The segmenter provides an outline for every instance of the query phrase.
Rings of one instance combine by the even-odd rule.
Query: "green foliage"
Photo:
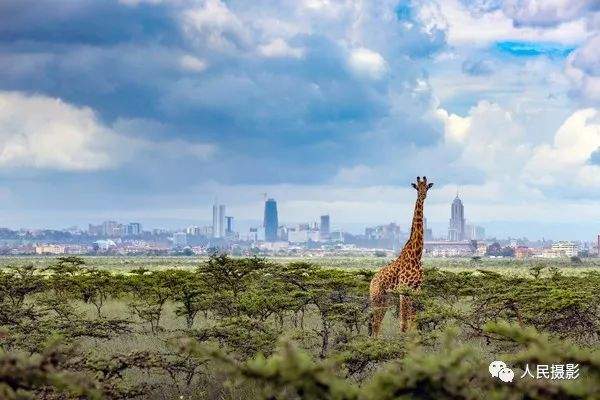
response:
[[[45,398],[61,398],[63,394],[69,394],[73,398],[102,399],[101,393],[97,388],[95,382],[80,374],[67,371],[61,367],[65,356],[62,347],[55,345],[46,349],[43,353],[26,356],[14,353],[0,353],[0,398],[8,400],[27,399],[37,399],[43,393]]]
[[[116,398],[279,398],[381,399],[390,398],[423,399],[594,399],[599,398],[598,348],[600,341],[600,272],[584,270],[568,277],[556,263],[531,264],[519,274],[486,267],[487,260],[465,260],[468,270],[427,268],[420,291],[400,289],[393,296],[410,296],[417,310],[416,331],[400,335],[397,320],[386,320],[383,337],[376,339],[367,336],[370,312],[368,298],[369,285],[374,269],[331,269],[304,262],[277,264],[258,257],[243,259],[217,255],[188,269],[133,263],[126,273],[115,273],[76,257],[61,258],[48,267],[23,265],[0,269],[0,347],[7,363],[0,374],[0,398]],[[491,358],[510,362],[517,370],[526,363],[580,363],[581,379],[569,383],[521,379],[509,385],[490,378],[487,368]],[[52,363],[44,361],[48,342],[59,335],[70,350],[53,350]],[[184,347],[175,353],[168,344],[183,338]],[[22,382],[10,376],[21,372],[26,379]]]
[[[297,349],[289,343],[284,343],[276,353],[267,358],[259,354],[253,359],[240,363],[219,351],[196,346],[193,342],[187,342],[182,346],[182,350],[201,357],[210,357],[221,364],[230,378],[246,379],[257,382],[260,389],[260,398],[266,399],[281,398],[298,398],[312,400],[330,399],[335,400],[345,400],[358,399],[358,388],[334,373],[333,364],[322,361],[315,361],[307,354]]]

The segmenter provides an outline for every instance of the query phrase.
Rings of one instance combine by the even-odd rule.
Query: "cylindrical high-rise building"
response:
[[[464,208],[463,204],[461,200],[457,195],[453,202],[451,206],[451,216],[449,225],[448,236],[448,241],[461,241],[465,239],[465,227]]]
[[[277,204],[274,199],[270,198],[265,202],[264,217],[265,239],[266,242],[276,242],[278,238],[277,236],[278,230],[278,217]]]
[[[214,204],[213,207],[212,233],[213,238],[223,238],[225,235],[225,212],[226,210],[225,205],[220,205]]]

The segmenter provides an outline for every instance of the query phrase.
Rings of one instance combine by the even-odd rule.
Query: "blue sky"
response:
[[[0,210],[4,225],[12,227],[67,226],[111,218],[171,226],[209,220],[210,205],[216,195],[239,220],[260,217],[263,191],[278,199],[282,222],[312,220],[329,211],[336,226],[394,221],[407,224],[415,197],[409,183],[418,175],[426,175],[437,184],[428,201],[427,217],[443,227],[448,217],[450,202],[459,186],[470,221],[502,227],[493,233],[504,235],[528,232],[530,237],[556,236],[557,228],[568,225],[584,239],[599,231],[600,209],[600,111],[599,9],[595,1],[464,0],[367,2],[355,0],[245,1],[193,0],[43,0],[39,1],[5,0],[0,5]]]

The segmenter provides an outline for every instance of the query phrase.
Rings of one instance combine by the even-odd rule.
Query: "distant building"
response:
[[[47,254],[62,254],[66,253],[66,250],[64,245],[52,244],[44,244],[40,245],[35,246],[35,253],[38,254],[42,255]]]
[[[264,217],[265,241],[270,242],[276,242],[278,238],[277,239],[278,225],[278,217],[277,204],[274,199],[270,198],[265,202]]]
[[[263,250],[274,251],[285,251],[289,248],[289,244],[290,243],[278,241],[280,242],[266,242],[259,245],[258,247]]]
[[[107,251],[111,249],[116,247],[116,243],[112,240],[108,239],[106,240],[99,240],[95,242],[94,243],[98,250],[103,251]]]
[[[452,242],[448,241],[429,241],[431,242],[424,242],[425,252],[426,255],[432,257],[459,257],[472,256],[477,250],[472,247],[470,243],[463,241],[456,241]]]
[[[215,204],[213,207],[213,217],[212,232],[214,238],[223,238],[225,235],[225,205],[219,205]]]
[[[230,236],[233,232],[233,217],[231,216],[226,216],[225,219],[226,223],[226,227],[225,232],[226,236]]]
[[[484,242],[479,242],[478,244],[477,242],[477,247],[475,251],[475,255],[481,257],[485,256],[485,255],[487,251],[487,244],[483,243]]]
[[[187,234],[184,232],[174,232],[172,238],[173,247],[183,247],[187,246]]]
[[[551,248],[552,252],[553,252],[559,256],[564,256],[568,257],[577,256],[579,252],[579,245],[572,242],[566,241],[560,241],[554,243]]]
[[[186,228],[186,233],[191,236],[198,236],[202,235],[202,228],[201,228],[197,226],[190,226]],[[212,232],[212,229],[211,230]]]
[[[465,227],[465,232],[464,239],[467,240],[475,240],[479,241],[485,239],[485,228],[472,224],[466,224]]]
[[[335,242],[344,242],[344,236],[342,231],[332,231],[330,234],[330,241]]]
[[[465,227],[464,208],[463,204],[461,200],[457,195],[453,202],[451,206],[451,215],[448,232],[448,241],[460,241],[465,240]]]
[[[212,237],[213,235],[213,227],[211,226],[205,226],[200,228],[200,234],[207,237]]]
[[[321,235],[320,231],[313,226],[312,227],[308,224],[300,224],[295,227],[291,227],[287,229],[287,236],[288,242],[293,243],[298,243],[317,242],[321,241]]]
[[[142,232],[142,227],[140,223],[134,222],[132,222],[127,225],[126,232],[127,236],[139,236]]]
[[[429,241],[433,240],[433,234],[432,229],[428,227],[427,220],[427,218],[424,218],[423,223],[424,235],[424,239],[425,241]]]
[[[297,228],[290,228],[287,233],[288,235],[288,242],[293,243],[306,243],[308,240],[308,230],[301,230]]]
[[[526,246],[522,246],[520,245],[515,248],[515,258],[518,259],[522,259],[531,257],[533,254],[530,248]]]
[[[391,223],[386,225],[380,225],[378,226],[365,228],[365,235],[368,239],[377,240],[385,239],[394,240],[398,240],[398,238],[402,237],[402,233],[401,229],[399,225],[395,223]]]
[[[320,238],[322,241],[326,241],[330,239],[330,216],[328,215],[322,215],[320,218]]]
[[[116,237],[121,236],[125,234],[125,230],[122,224],[117,223],[119,222],[113,221],[104,221],[102,224],[102,232],[103,236],[110,237]]]
[[[95,225],[89,224],[88,229],[88,234],[91,236],[102,236],[103,234],[103,226],[101,225]]]

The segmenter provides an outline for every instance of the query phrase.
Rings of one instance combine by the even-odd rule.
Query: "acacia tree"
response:
[[[218,255],[214,255],[205,263],[198,267],[197,274],[211,290],[209,294],[210,309],[218,316],[227,317],[239,317],[244,313],[240,301],[245,292],[248,288],[257,278],[259,274],[267,270],[269,265],[265,260],[256,257],[245,259],[233,259],[223,254]]]
[[[109,297],[118,295],[120,288],[120,283],[109,271],[96,269],[81,270],[77,275],[73,277],[74,285],[79,297],[85,302],[94,305],[98,318],[102,317],[101,310]]]
[[[160,321],[165,303],[171,298],[173,292],[177,282],[170,271],[157,271],[149,272],[145,269],[133,270],[133,274],[127,282],[132,298],[129,305],[132,312],[143,321],[149,323],[152,332],[157,333],[160,328]]]
[[[188,329],[192,329],[196,317],[199,312],[209,310],[210,304],[208,293],[212,290],[207,286],[205,281],[201,279],[198,272],[194,272],[183,270],[177,270],[172,272],[173,286],[173,291],[172,296],[177,305],[176,310],[176,315],[185,317],[186,321],[186,325]]]

